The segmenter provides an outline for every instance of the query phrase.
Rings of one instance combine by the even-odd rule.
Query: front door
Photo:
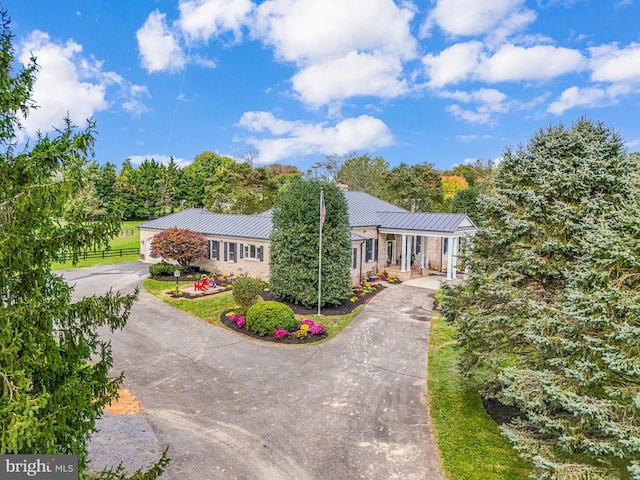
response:
[[[387,241],[386,256],[387,260],[387,264],[394,264],[394,242],[392,239],[391,241]]]

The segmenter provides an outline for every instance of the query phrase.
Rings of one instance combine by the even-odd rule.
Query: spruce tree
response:
[[[319,253],[320,192],[323,191],[326,213],[322,236],[322,268],[321,305],[335,305],[344,300],[351,285],[349,269],[351,255],[350,230],[346,201],[343,194],[334,184],[315,180],[302,180],[292,184],[278,197],[273,212],[273,230],[271,235],[270,266],[270,277],[269,286],[274,295],[278,298],[311,308],[317,305]]]
[[[481,384],[482,394],[516,407],[524,414],[501,428],[518,450],[533,462],[535,478],[549,479],[592,478],[640,478],[640,296],[640,251],[639,164],[625,150],[621,138],[608,127],[582,119],[569,128],[553,126],[534,135],[526,148],[507,149],[495,179],[495,192],[483,197],[483,221],[466,262],[472,271],[466,285],[444,289],[444,318],[458,327],[462,369]]]
[[[115,292],[71,302],[72,288],[58,275],[51,272],[51,263],[60,259],[63,251],[72,252],[75,261],[86,247],[103,248],[120,229],[119,217],[109,212],[98,221],[87,221],[87,216],[79,209],[68,211],[64,221],[65,205],[84,189],[84,170],[94,142],[94,125],[91,121],[83,131],[75,128],[69,123],[52,138],[40,135],[29,150],[28,146],[19,148],[17,140],[21,127],[17,113],[27,116],[31,107],[30,97],[37,69],[35,59],[14,74],[14,54],[8,16],[2,12],[0,42],[0,279],[0,453],[24,454],[37,453],[79,455],[79,478],[86,479],[87,443],[104,406],[114,398],[123,377],[109,378],[112,361],[110,345],[98,337],[97,327],[101,325],[114,330],[124,326],[136,295],[120,295]],[[161,472],[166,461],[164,457],[149,473],[149,479]],[[103,478],[125,478],[123,473],[104,473]]]

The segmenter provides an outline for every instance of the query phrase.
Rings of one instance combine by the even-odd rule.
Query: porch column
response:
[[[460,248],[460,237],[454,237],[454,242],[452,251],[453,257],[453,263],[452,267],[453,273],[453,278],[457,277],[458,256]]]
[[[451,280],[455,278],[455,274],[453,268],[453,237],[448,237],[448,247],[447,270],[446,280]]]
[[[425,266],[425,258],[424,239],[426,237],[420,236],[419,235],[420,253],[420,266],[422,270]]]
[[[401,236],[401,272],[407,272],[406,267],[407,247],[407,237],[404,233]]]
[[[424,255],[426,259],[425,265],[427,268],[427,276],[430,275],[429,266],[429,238],[431,238],[427,236],[426,239],[426,243],[424,251],[425,251]]]

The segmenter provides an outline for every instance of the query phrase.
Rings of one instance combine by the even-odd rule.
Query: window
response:
[[[224,257],[225,261],[237,263],[237,244],[235,243],[228,242],[224,242]]]
[[[417,236],[416,239],[416,245],[415,250],[416,254],[419,254],[421,252],[422,238],[421,236]]]
[[[257,259],[257,250],[258,250],[256,246],[252,244],[248,245],[244,245],[243,250],[243,257],[246,259]]]
[[[443,252],[444,254],[448,254],[449,244],[449,240],[448,238],[444,238],[443,245]]]
[[[372,239],[368,239],[366,240],[365,253],[365,262],[369,262],[373,260],[374,256],[373,254],[374,248],[374,240]]]
[[[220,242],[218,241],[211,241],[209,242],[210,248],[210,259],[219,260],[220,260]]]

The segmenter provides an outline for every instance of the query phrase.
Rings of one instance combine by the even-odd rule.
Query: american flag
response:
[[[320,225],[323,226],[325,221],[326,215],[326,211],[324,199],[323,194],[321,191],[320,215]]]

